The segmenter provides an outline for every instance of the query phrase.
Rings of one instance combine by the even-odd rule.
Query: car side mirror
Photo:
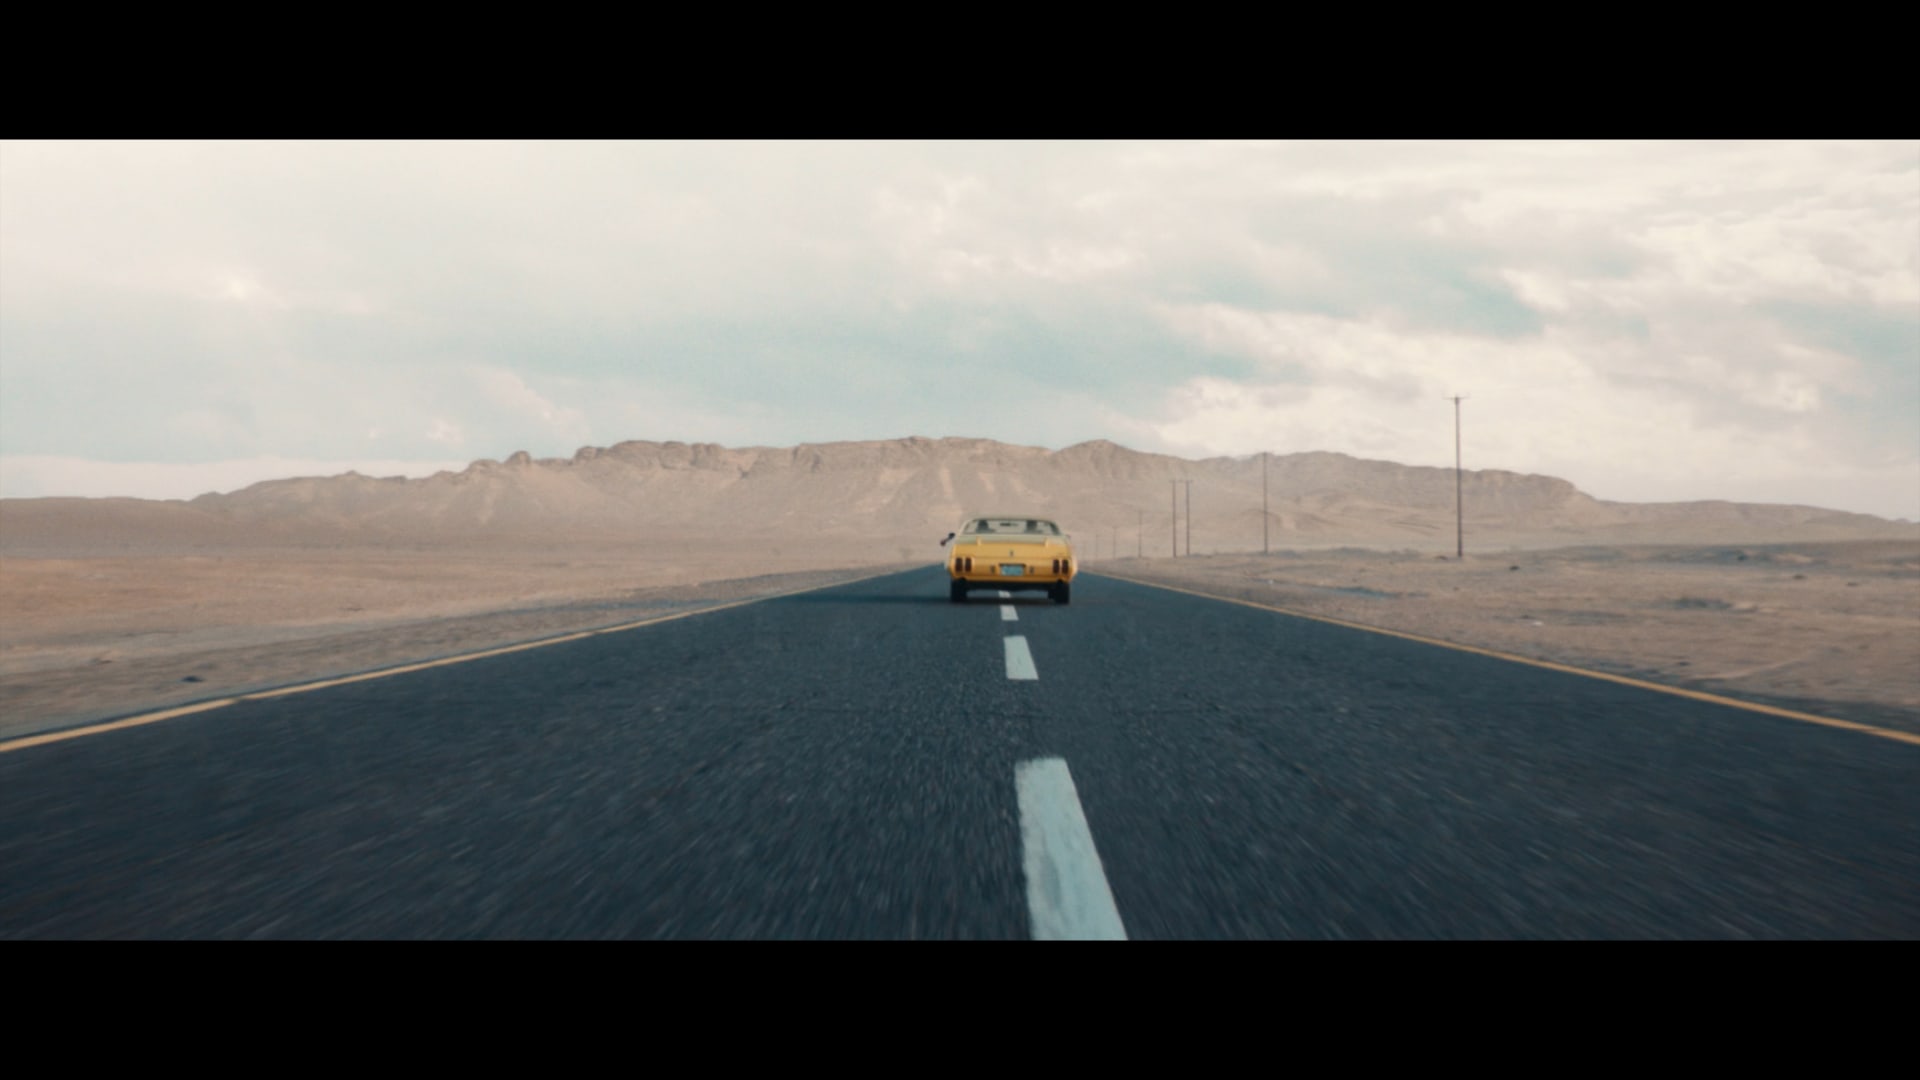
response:
[[[939,542],[939,546],[943,547],[957,535],[956,533],[952,533],[950,532],[947,537],[943,539]]]

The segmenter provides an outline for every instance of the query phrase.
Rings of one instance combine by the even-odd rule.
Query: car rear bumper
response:
[[[1048,572],[1013,575],[1003,575],[995,573],[983,573],[977,570],[971,573],[955,573],[949,570],[951,580],[973,586],[990,587],[1014,591],[1024,589],[1040,589],[1071,581],[1074,573],[1056,573]]]

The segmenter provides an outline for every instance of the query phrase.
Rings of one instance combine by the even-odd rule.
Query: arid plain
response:
[[[1920,545],[1897,541],[1849,541],[1778,545],[1639,546],[1553,549],[1467,555],[1465,559],[1358,550],[1121,561],[1110,566],[1117,575],[1544,661],[1920,734]]]
[[[1597,502],[1555,478],[1469,472],[1467,558],[1456,559],[1453,472],[1313,454],[1250,460],[1186,461],[1100,443],[1053,451],[973,440],[903,440],[775,449],[630,443],[540,462],[522,455],[421,481],[356,477],[290,479],[188,502],[62,499],[0,500],[0,739],[177,705],[653,619],[940,561],[939,538],[967,513],[1047,513],[1074,530],[1086,570],[1920,734],[1920,526],[1809,508],[1708,503],[1649,506]],[[1185,477],[1197,492],[1190,523],[1168,485]],[[1190,529],[1198,554],[1170,554],[1181,529]]]

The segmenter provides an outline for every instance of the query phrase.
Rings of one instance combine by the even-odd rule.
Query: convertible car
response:
[[[964,602],[970,588],[1016,591],[1045,591],[1058,605],[1070,603],[1071,583],[1079,568],[1068,538],[1055,522],[1042,518],[1012,516],[975,518],[966,522],[958,532],[950,534],[941,544],[953,543],[946,565],[951,578],[950,599],[956,603]]]

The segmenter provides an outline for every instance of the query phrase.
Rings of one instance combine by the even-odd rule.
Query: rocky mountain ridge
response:
[[[1176,540],[1185,551],[1190,493],[1192,547],[1199,553],[1350,545],[1452,551],[1456,532],[1454,471],[1319,452],[1272,455],[1266,460],[1265,518],[1260,457],[1190,460],[1095,440],[1055,451],[979,438],[914,438],[735,449],[714,444],[634,440],[578,450],[571,458],[535,458],[524,452],[419,479],[347,475],[280,479],[182,501],[44,499],[6,500],[0,512],[0,551],[58,546],[62,530],[94,537],[167,537],[192,547],[244,536],[257,543],[524,543],[615,542],[648,535],[774,543],[875,543],[892,550],[915,550],[973,513],[1049,514],[1108,554],[1167,554]],[[1752,543],[1847,539],[1920,539],[1920,525],[1813,507],[1715,501],[1639,504],[1597,501],[1561,478],[1496,470],[1466,470],[1459,481],[1467,534],[1477,542],[1534,547],[1593,543]]]

